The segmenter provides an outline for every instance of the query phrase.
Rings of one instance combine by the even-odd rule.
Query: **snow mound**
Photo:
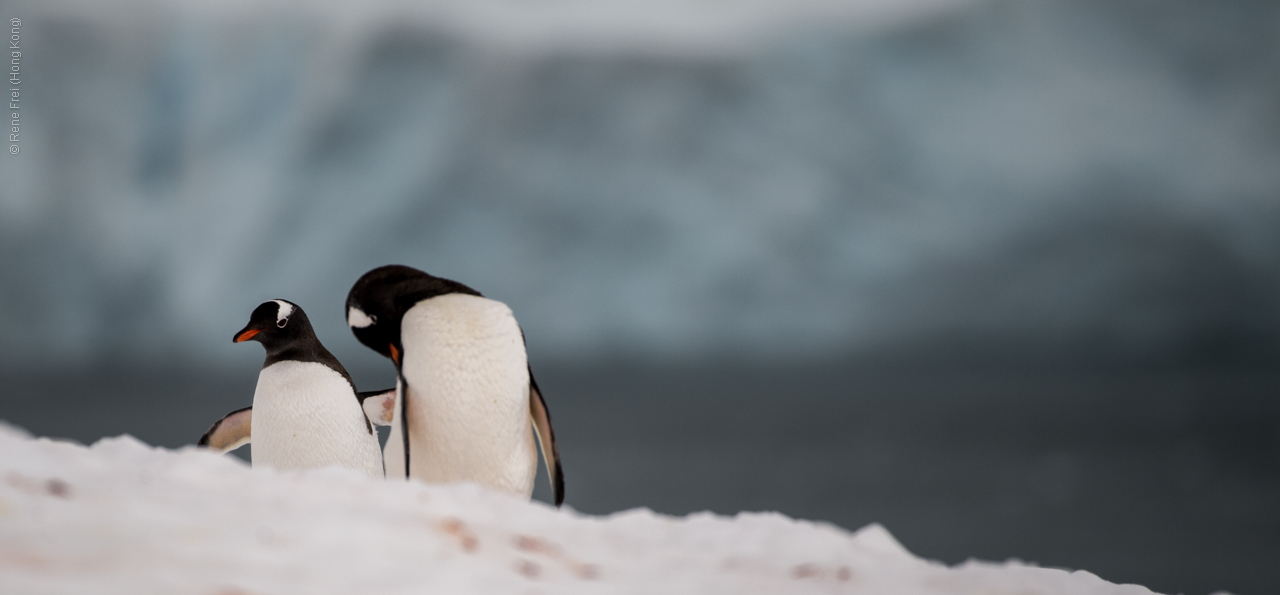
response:
[[[186,594],[231,595],[307,593],[825,593],[1102,595],[1152,593],[1143,587],[1111,584],[1091,574],[1022,565],[971,562],[952,568],[912,556],[879,524],[851,534],[834,526],[791,519],[776,513],[743,513],[731,518],[702,513],[676,519],[640,509],[594,518],[466,485],[444,486],[372,480],[340,468],[288,474],[251,469],[237,460],[190,448],[175,451],[153,448],[129,436],[101,440],[91,447],[29,436],[7,425],[0,425],[0,584],[11,593]]]

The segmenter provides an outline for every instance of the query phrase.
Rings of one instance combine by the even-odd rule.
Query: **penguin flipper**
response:
[[[562,504],[564,497],[564,479],[556,442],[551,423],[549,412],[530,369],[529,373],[530,387],[530,410],[534,429],[539,441],[553,490],[554,504],[558,507]]]
[[[252,406],[231,412],[213,424],[198,441],[198,446],[209,448],[221,454],[228,452],[251,442]]]
[[[386,390],[361,392],[356,394],[367,417],[375,425],[390,426],[394,418],[394,408],[396,397],[396,391],[394,387]]]

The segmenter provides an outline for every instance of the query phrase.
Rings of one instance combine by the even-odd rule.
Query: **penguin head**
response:
[[[399,366],[403,350],[400,325],[405,312],[421,301],[444,294],[461,293],[480,296],[480,293],[460,283],[430,275],[414,268],[400,265],[386,265],[367,272],[355,283],[349,293],[346,304],[346,319],[353,333],[362,344],[391,359]]]
[[[261,304],[252,312],[248,324],[233,336],[233,341],[237,343],[252,340],[262,343],[269,352],[278,351],[301,340],[305,340],[314,334],[302,309],[295,304],[284,300],[271,300]]]

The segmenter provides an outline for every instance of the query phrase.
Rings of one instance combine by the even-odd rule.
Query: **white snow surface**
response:
[[[31,436],[0,425],[0,585],[5,593],[192,594],[224,595],[356,593],[792,593],[1131,595],[1152,593],[1140,586],[1111,584],[1091,574],[1009,563],[968,562],[952,568],[912,556],[879,524],[851,533],[830,525],[792,519],[777,513],[742,513],[732,518],[701,513],[677,519],[639,508],[602,517],[588,516],[468,485],[443,486],[375,480],[341,468],[286,473],[250,468],[236,459],[189,447],[175,451],[151,447],[129,436],[104,439],[89,447]]]

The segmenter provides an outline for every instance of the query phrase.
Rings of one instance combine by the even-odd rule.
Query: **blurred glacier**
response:
[[[1280,5],[1265,2],[1097,1],[910,2],[518,2],[232,3],[138,1],[110,7],[64,0],[0,3],[0,16],[24,21],[23,149],[0,160],[0,354],[7,367],[199,361],[221,366],[260,358],[229,341],[257,302],[282,296],[305,306],[330,349],[356,367],[375,361],[342,328],[342,304],[351,282],[372,266],[399,262],[457,279],[513,306],[536,358],[548,360],[814,360],[862,353],[979,344],[1020,354],[1028,345],[1051,356],[1260,363],[1280,353]]]

